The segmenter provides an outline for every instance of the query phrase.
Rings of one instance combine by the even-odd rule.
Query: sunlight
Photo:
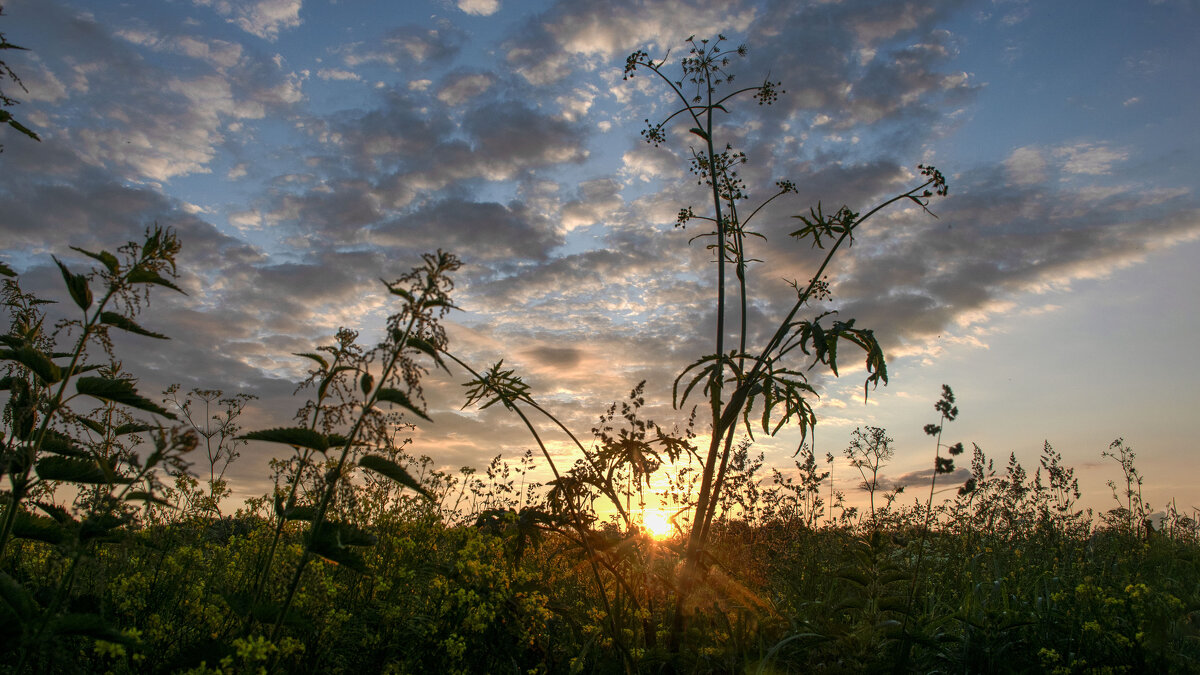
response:
[[[643,528],[656,539],[662,539],[670,537],[674,531],[674,527],[668,519],[667,515],[658,511],[648,511],[643,514]]]

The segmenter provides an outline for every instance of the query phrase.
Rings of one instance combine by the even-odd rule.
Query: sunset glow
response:
[[[670,523],[668,514],[658,511],[649,511],[644,514],[642,525],[644,529],[657,539],[663,539],[671,537],[676,531],[674,526]]]

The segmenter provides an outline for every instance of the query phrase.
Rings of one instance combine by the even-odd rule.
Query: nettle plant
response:
[[[24,291],[13,268],[0,264],[3,287],[0,303],[10,318],[8,333],[0,336],[0,390],[7,392],[0,438],[0,475],[7,484],[0,494],[0,555],[18,557],[26,540],[51,545],[63,566],[50,597],[35,597],[21,580],[0,571],[0,623],[6,628],[5,647],[19,653],[17,672],[64,651],[63,638],[80,635],[128,643],[132,638],[106,623],[99,614],[73,610],[67,602],[82,561],[92,556],[100,545],[118,541],[127,534],[143,506],[162,501],[159,470],[184,471],[184,456],[198,444],[197,435],[133,417],[135,410],[169,420],[175,416],[137,391],[135,380],[124,372],[112,354],[112,329],[165,340],[164,336],[145,329],[134,320],[148,302],[150,289],[157,286],[179,291],[173,282],[179,243],[173,232],[156,227],[148,230],[143,242],[131,242],[114,252],[73,249],[101,263],[88,273],[75,273],[55,257],[73,307],[52,329],[46,326],[45,306],[55,302]],[[66,491],[73,504],[59,500],[58,491]]]
[[[657,60],[641,49],[626,58],[625,79],[643,71],[653,75],[673,93],[680,106],[656,122],[648,121],[642,137],[655,146],[668,142],[668,133],[679,127],[698,139],[698,146],[690,147],[689,169],[710,192],[707,209],[688,205],[679,211],[677,226],[703,222],[712,229],[697,236],[716,257],[716,325],[713,351],[687,366],[675,381],[673,405],[681,409],[696,388],[706,396],[711,431],[706,450],[701,451],[700,485],[691,513],[684,563],[678,583],[669,647],[676,652],[683,632],[686,603],[702,573],[719,499],[727,479],[739,424],[752,439],[755,425],[772,436],[790,423],[806,437],[817,421],[809,400],[817,394],[806,374],[821,364],[837,376],[840,345],[846,342],[864,352],[867,375],[864,390],[888,381],[884,354],[873,332],[827,311],[806,319],[800,314],[810,303],[828,296],[827,268],[838,251],[853,244],[855,232],[875,214],[896,203],[912,202],[927,212],[930,198],[948,193],[942,172],[930,166],[918,166],[924,181],[861,213],[844,206],[829,214],[819,205],[797,218],[803,225],[789,235],[825,252],[808,282],[793,282],[797,298],[763,344],[750,342],[757,332],[747,325],[749,289],[748,266],[755,261],[747,252],[747,239],[763,237],[748,228],[752,220],[774,199],[797,190],[793,182],[777,181],[772,195],[751,209],[748,190],[738,170],[748,159],[744,152],[718,140],[720,118],[729,114],[729,105],[739,97],[750,96],[760,105],[771,105],[782,94],[781,83],[765,80],[756,86],[736,88],[729,68],[734,58],[746,55],[746,46],[728,47],[724,35],[712,40],[688,38],[688,52],[669,73],[667,57]],[[728,317],[735,312],[741,321],[732,327]]]

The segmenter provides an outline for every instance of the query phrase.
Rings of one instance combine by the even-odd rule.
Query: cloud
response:
[[[349,70],[333,68],[324,68],[317,71],[317,77],[324,80],[345,81],[359,81],[362,79],[360,75]]]
[[[934,476],[934,468],[913,471],[894,477],[881,478],[880,485],[881,490],[889,491],[899,487],[909,488],[914,487],[921,487],[928,488]],[[960,488],[971,476],[970,469],[959,467],[950,473],[937,475],[936,485],[940,492]]]
[[[1098,200],[1089,191],[1064,189],[1053,182],[1008,181],[1009,167],[978,168],[960,175],[944,203],[932,205],[940,220],[926,221],[917,212],[867,225],[852,257],[838,276],[833,294],[843,317],[856,317],[862,326],[887,326],[887,330],[876,333],[889,349],[917,343],[956,324],[975,324],[987,317],[1016,308],[1005,301],[1017,294],[1066,287],[1075,280],[1101,276],[1131,263],[1168,242],[1200,236],[1200,208],[1182,196],[1157,202],[1126,186]]]
[[[1044,182],[1046,175],[1047,161],[1040,150],[1034,147],[1027,146],[1015,149],[1004,162],[1009,181],[1019,185],[1029,185]]]
[[[56,102],[89,112],[86,116],[72,118],[70,124],[59,127],[57,120],[46,132],[64,141],[85,163],[117,171],[129,180],[163,182],[180,176],[208,172],[220,146],[230,141],[228,132],[244,121],[262,119],[270,112],[277,112],[300,101],[298,79],[263,56],[244,53],[235,43],[168,33],[136,23],[115,33],[92,17],[49,2],[32,5],[31,23],[71,42],[72,49],[64,54],[44,54],[46,67],[55,79],[65,84],[67,96]],[[159,61],[142,57],[147,53],[173,53],[184,58],[184,67],[163,68]]]
[[[563,205],[561,219],[563,230],[568,231],[594,224],[600,221],[606,216],[623,206],[625,201],[619,196],[620,184],[611,179],[605,178],[584,182],[579,185],[579,198]]]
[[[378,63],[393,67],[431,62],[445,62],[458,55],[467,36],[462,30],[448,23],[441,23],[435,28],[425,28],[413,25],[402,26],[387,30],[382,37],[365,43],[360,42],[345,45],[338,50],[347,66],[352,68],[362,64]]]
[[[457,0],[457,5],[459,9],[468,14],[482,16],[489,16],[496,13],[500,8],[500,4],[499,0]]]
[[[1128,153],[1102,145],[1082,143],[1071,146],[1058,148],[1054,151],[1056,156],[1064,160],[1063,170],[1071,174],[1096,175],[1106,175],[1110,173],[1113,164],[1123,161],[1128,158]]]
[[[549,221],[518,206],[508,207],[494,203],[479,203],[449,198],[372,228],[368,237],[374,243],[391,247],[402,247],[413,252],[441,248],[458,253],[463,259],[492,261],[513,260],[545,260],[553,248],[562,243]]]
[[[721,31],[744,32],[755,17],[754,7],[739,2],[718,5],[683,0],[649,3],[638,0],[620,0],[604,3],[582,3],[559,0],[544,13],[532,19],[519,34],[504,45],[507,60],[530,84],[543,85],[559,81],[569,73],[568,62],[574,57],[609,59],[626,54],[648,45],[655,45],[661,49],[674,45],[682,36],[678,17],[687,17],[688,30],[704,35],[714,35]]]
[[[706,190],[684,169],[693,136],[672,127],[670,143],[656,149],[637,138],[638,121],[672,109],[649,77],[620,82],[622,57],[637,48],[678,53],[681,16],[700,33],[743,32],[752,49],[732,67],[747,85],[769,72],[787,92],[769,109],[742,100],[720,119],[724,139],[751,156],[742,173],[755,205],[778,177],[796,180],[801,194],[785,196],[754,218],[750,250],[748,320],[758,345],[796,298],[783,279],[809,279],[822,254],[787,236],[811,203],[860,209],[919,181],[910,165],[935,152],[982,85],[955,61],[963,39],[942,29],[956,1],[716,4],[678,1],[559,2],[506,33],[465,50],[471,35],[447,20],[349,34],[354,41],[321,53],[320,69],[279,39],[280,56],[260,53],[256,36],[272,40],[299,22],[300,4],[211,2],[196,24],[154,18],[115,22],[49,1],[19,5],[33,27],[71,49],[39,51],[26,83],[39,85],[29,102],[49,121],[43,144],[6,143],[4,161],[16,168],[0,186],[0,249],[36,283],[62,291],[46,255],[72,245],[112,249],[155,221],[181,231],[185,297],[158,299],[145,322],[177,339],[130,349],[153,382],[182,377],[198,386],[242,387],[262,395],[260,414],[285,423],[296,404],[289,394],[304,365],[289,355],[325,341],[340,324],[362,329],[368,343],[394,305],[379,283],[440,246],[467,261],[456,280],[453,344],[477,364],[506,357],[575,429],[588,429],[596,410],[645,377],[661,402],[681,366],[713,350],[715,269],[698,221],[683,232],[672,227],[680,207],[706,204]],[[931,355],[933,337],[982,346],[1003,316],[1031,319],[1066,300],[1025,298],[1132,264],[1157,248],[1200,236],[1200,206],[1182,174],[1154,178],[1144,168],[1168,160],[1139,145],[1092,137],[1043,144],[1015,137],[1002,161],[954,167],[949,198],[934,201],[935,221],[913,206],[892,208],[869,221],[829,270],[834,298],[822,306],[875,330],[891,357]],[[529,442],[517,423],[500,412],[458,413],[462,390],[450,379],[431,381],[428,394],[436,424],[419,432],[440,460],[464,463]],[[467,55],[495,48],[491,62],[470,61]],[[845,355],[847,372],[862,369],[860,358]],[[460,4],[481,14],[499,3]],[[479,23],[451,11],[464,26]],[[595,135],[599,124],[618,135]]]
[[[20,68],[20,77],[23,88],[19,87],[20,91],[20,99],[32,103],[56,103],[66,98],[68,94],[66,85],[50,70],[46,67],[36,55],[31,55]],[[11,90],[6,94],[11,96],[15,93]]]
[[[267,40],[274,41],[282,30],[298,27],[301,22],[299,14],[303,0],[239,0],[235,2],[230,0],[192,0],[198,6],[210,7],[229,22],[237,26],[246,32]]]
[[[446,77],[440,90],[437,94],[437,99],[450,106],[456,107],[462,105],[486,92],[492,85],[494,81],[493,77],[486,73],[474,73],[460,72]]]
[[[622,157],[622,174],[641,181],[646,182],[659,177],[667,177],[676,178],[682,176],[683,172],[678,156],[668,148],[664,146],[655,147],[649,144],[640,144],[634,148],[624,153]]]
[[[156,52],[180,54],[206,62],[215,69],[222,71],[231,68],[241,61],[243,53],[242,46],[236,43],[218,39],[207,39],[203,37],[179,33],[164,34],[150,27],[143,26],[120,28],[114,31],[114,35],[133,44],[151,49]]]

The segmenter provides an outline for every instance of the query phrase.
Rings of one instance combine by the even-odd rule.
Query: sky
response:
[[[244,417],[248,429],[286,425],[312,391],[293,392],[308,368],[302,357],[345,325],[373,343],[394,307],[380,280],[396,278],[439,247],[462,258],[447,328],[451,352],[481,368],[501,359],[525,378],[535,396],[585,439],[603,410],[645,379],[648,417],[668,426],[687,417],[671,407],[671,383],[687,364],[714,349],[716,279],[707,250],[673,225],[679,209],[707,203],[685,163],[695,137],[673,126],[661,148],[643,143],[638,131],[673,110],[669,91],[646,75],[623,81],[625,56],[637,49],[676,60],[687,37],[724,35],[749,51],[729,65],[742,85],[778,80],[783,93],[770,108],[740,99],[721,120],[719,138],[743,151],[750,202],[770,196],[774,180],[792,179],[799,192],[777,200],[753,222],[750,322],[757,337],[772,330],[796,296],[785,280],[810,278],[821,253],[787,236],[812,205],[861,211],[918,183],[917,164],[934,164],[946,175],[951,192],[931,205],[936,220],[910,204],[874,217],[829,270],[832,298],[822,306],[875,331],[888,357],[890,382],[863,399],[864,366],[844,353],[840,378],[814,368],[817,455],[840,455],[856,426],[885,426],[896,443],[887,481],[926,485],[934,445],[922,432],[944,383],[953,386],[961,413],[945,437],[979,446],[1002,468],[1011,452],[1031,473],[1047,440],[1077,472],[1087,507],[1110,509],[1119,469],[1100,454],[1119,436],[1135,451],[1151,506],[1200,507],[1199,390],[1200,202],[1200,4],[1192,0],[1034,2],[1030,0],[612,1],[526,0],[135,0],[97,3],[60,0],[6,0],[0,31],[27,51],[3,54],[28,91],[2,82],[16,118],[39,134],[41,143],[0,129],[0,259],[19,271],[25,288],[66,298],[51,254],[82,270],[86,261],[67,247],[112,250],[156,223],[179,233],[181,295],[157,293],[139,322],[173,339],[122,338],[117,351],[148,395],[175,384],[257,395]],[[449,469],[484,466],[497,453],[512,461],[533,444],[517,418],[498,409],[462,410],[464,373],[430,374],[423,385],[431,419],[412,432],[412,450]],[[266,463],[278,447],[250,444],[230,470],[236,501],[268,490]],[[768,465],[788,469],[800,435],[791,429],[755,440]],[[562,438],[547,434],[560,466],[576,458]],[[839,460],[833,476],[855,501],[849,466]]]

